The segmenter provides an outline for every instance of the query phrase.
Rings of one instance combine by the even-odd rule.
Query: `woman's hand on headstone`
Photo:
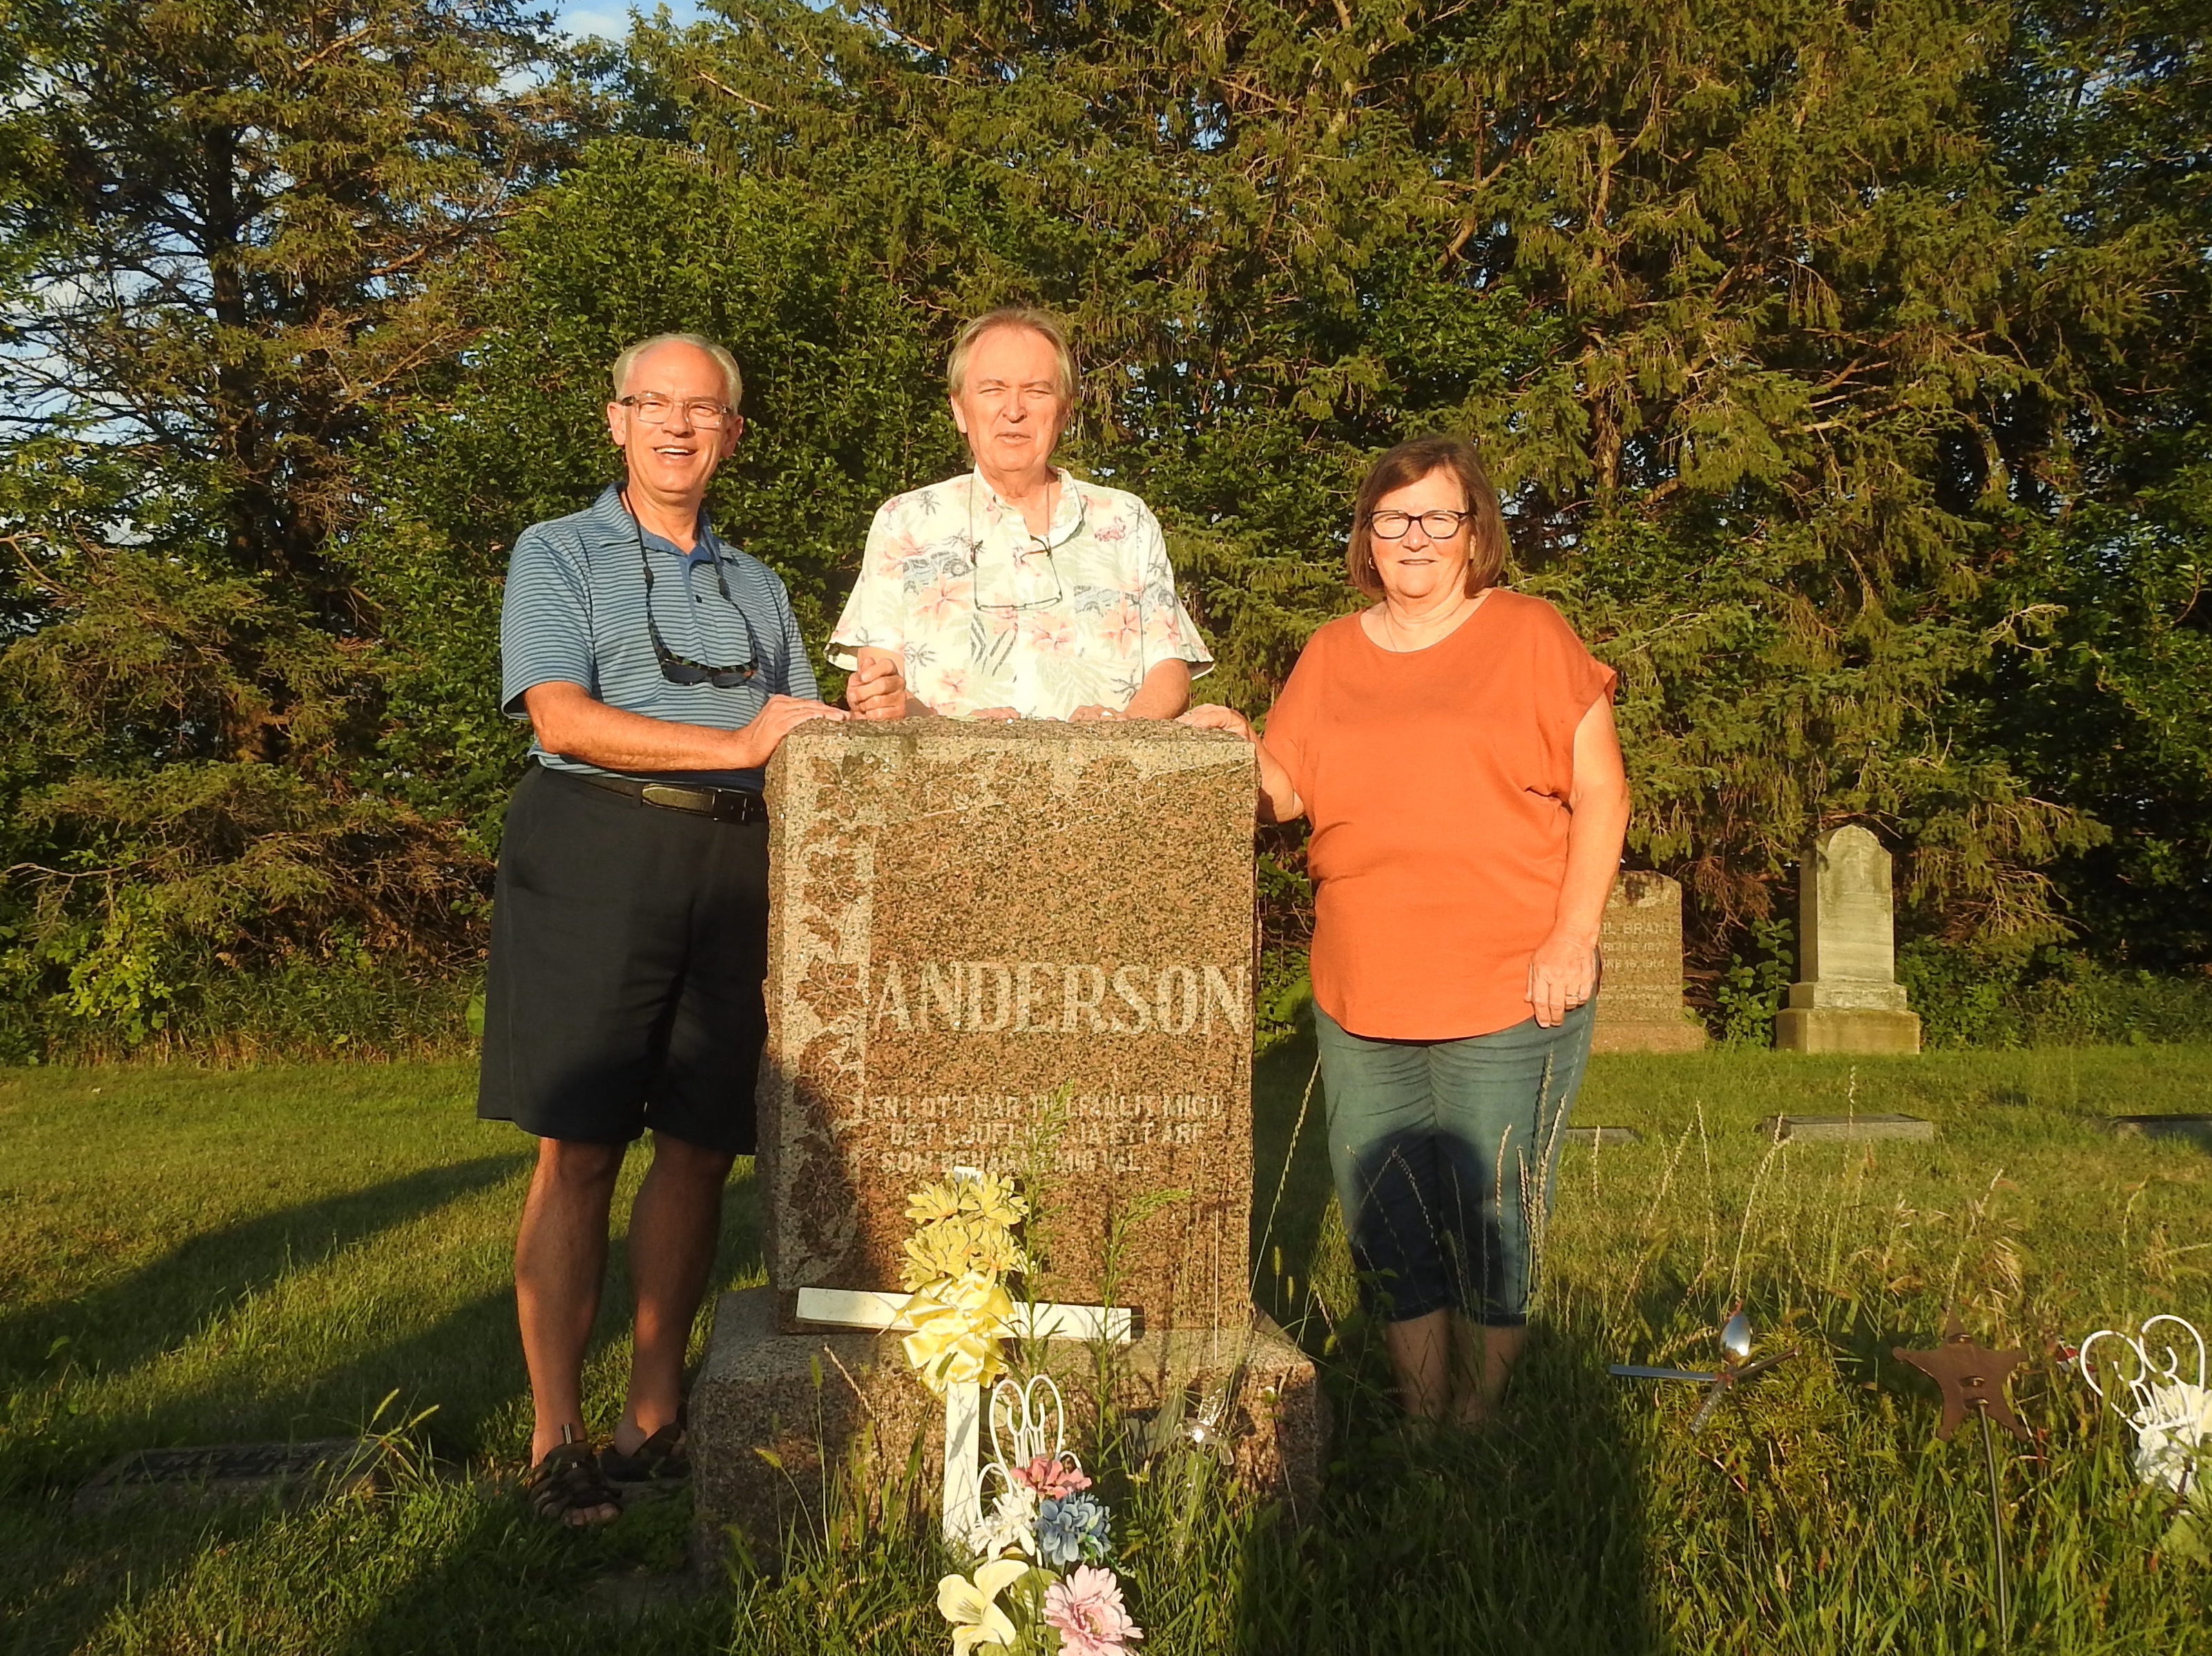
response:
[[[1200,704],[1178,717],[1176,722],[1195,729],[1228,731],[1249,743],[1257,743],[1257,738],[1249,722],[1235,708],[1218,704]]]

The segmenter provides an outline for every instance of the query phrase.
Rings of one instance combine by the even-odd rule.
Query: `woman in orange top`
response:
[[[1311,965],[1334,1181],[1370,1303],[1381,1313],[1407,1409],[1418,1418],[1478,1424],[1495,1409],[1522,1343],[1534,1252],[1562,1131],[1589,1052],[1600,920],[1620,858],[1630,802],[1611,710],[1614,673],[1594,659],[1551,604],[1499,586],[1508,546],[1496,493],[1469,443],[1436,437],[1399,446],[1374,464],[1358,495],[1347,559],[1352,585],[1378,602],[1316,630],[1267,719],[1264,741],[1231,708],[1201,706],[1185,722],[1239,732],[1258,747],[1262,821],[1311,820],[1309,864],[1318,894]]]

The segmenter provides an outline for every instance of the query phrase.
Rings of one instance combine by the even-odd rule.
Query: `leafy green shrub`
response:
[[[366,957],[342,962],[297,962],[256,974],[214,972],[176,987],[156,1028],[143,1029],[118,1023],[92,1023],[59,1013],[0,1022],[0,1061],[85,1061],[138,1057],[234,1063],[353,1059],[373,1060],[459,1053],[474,1046],[469,1010],[482,982],[477,972],[431,972]]]
[[[2005,1047],[2166,1043],[2212,1040],[2212,979],[2112,968],[2079,951],[2045,948],[2025,958],[1993,955],[1928,939],[1909,942],[1899,950],[1899,974],[1923,1021],[1923,1041],[1931,1047]]]

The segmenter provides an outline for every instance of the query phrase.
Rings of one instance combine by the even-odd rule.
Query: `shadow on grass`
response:
[[[66,1357],[82,1370],[118,1372],[180,1343],[227,1307],[269,1288],[300,1265],[332,1254],[513,1176],[523,1162],[508,1154],[430,1168],[359,1189],[271,1212],[189,1239],[148,1265],[82,1296],[0,1316],[0,1379],[28,1377],[46,1366],[56,1340],[67,1339]]]
[[[1334,1318],[1326,1307],[1349,1302],[1350,1261],[1334,1215],[1322,1099],[1310,1028],[1270,1051],[1255,1068],[1255,1296],[1315,1357],[1328,1396],[1334,1433],[1320,1513],[1303,1534],[1280,1523],[1255,1529],[1248,1543],[1233,1646],[1254,1656],[1441,1650],[1516,1656],[1632,1656],[1659,1648],[1648,1576],[1642,1481],[1620,1386],[1605,1371],[1614,1356],[1539,1313],[1499,1422],[1483,1435],[1412,1435],[1395,1402],[1380,1327],[1361,1313]]]
[[[47,1490],[0,1500],[0,1652],[39,1656],[75,1650],[118,1617],[135,1623],[145,1605],[213,1625],[251,1625],[257,1613],[221,1556],[272,1544],[274,1537],[342,1523],[326,1570],[296,1592],[329,1592],[329,1615],[354,1630],[325,1644],[340,1651],[707,1651],[719,1648],[729,1629],[726,1594],[636,1610],[586,1590],[588,1583],[683,1568],[689,1505],[655,1502],[603,1532],[568,1533],[529,1514],[512,1482],[460,1478],[351,1506],[352,1516],[317,1519],[262,1501],[201,1510],[138,1505],[94,1515],[73,1513],[66,1487],[100,1459],[151,1443],[348,1433],[367,1427],[383,1397],[397,1389],[402,1399],[376,1423],[386,1428],[435,1403],[418,1435],[452,1459],[504,1462],[519,1471],[525,1441],[493,1441],[526,1384],[509,1287],[472,1297],[434,1322],[319,1370],[303,1382],[244,1397],[212,1386],[179,1388],[152,1411],[16,1459],[44,1465]],[[760,1228],[749,1174],[740,1169],[726,1206],[718,1272],[757,1269]],[[410,1200],[395,1204],[383,1185],[387,1224],[431,1204],[425,1194],[442,1188],[454,1196],[513,1171],[512,1159],[500,1158],[444,1170],[459,1179],[400,1180]],[[596,1355],[627,1338],[630,1299],[617,1248],[592,1349]],[[315,1204],[323,1222],[291,1234],[330,1241],[329,1204]],[[190,1243],[178,1251],[210,1271],[216,1255]],[[283,1242],[257,1232],[281,1261],[268,1280],[283,1276]],[[610,1420],[619,1400],[601,1396],[593,1405]],[[167,1326],[190,1331],[180,1313]]]
[[[1234,1647],[1252,1656],[1338,1656],[1434,1649],[1515,1656],[1633,1656],[1661,1647],[1650,1600],[1639,1469],[1601,1354],[1537,1322],[1500,1422],[1486,1434],[1411,1437],[1390,1396],[1379,1341],[1355,1321],[1345,1329],[1351,1346],[1329,1360],[1327,1374],[1340,1433],[1319,1516],[1302,1536],[1277,1526],[1255,1532],[1248,1557]]]
[[[234,1436],[306,1437],[351,1433],[367,1429],[385,1398],[398,1394],[377,1424],[385,1428],[434,1409],[422,1428],[434,1452],[447,1457],[521,1459],[523,1441],[491,1441],[487,1429],[506,1425],[508,1407],[525,1393],[526,1383],[512,1285],[505,1281],[404,1336],[354,1353],[295,1383],[240,1398],[217,1385],[179,1390],[131,1429],[141,1443],[178,1443]],[[760,1228],[750,1170],[740,1168],[726,1195],[715,1279],[757,1265]],[[611,1250],[610,1266],[586,1360],[587,1373],[610,1348],[627,1344],[634,1304],[624,1250],[619,1242]],[[617,1395],[586,1399],[599,1430],[611,1429],[625,1374],[613,1378]]]

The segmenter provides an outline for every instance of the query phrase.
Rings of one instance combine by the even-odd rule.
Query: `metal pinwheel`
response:
[[[1723,1398],[1737,1386],[1796,1355],[1794,1348],[1752,1362],[1753,1331],[1748,1319],[1739,1305],[1724,1324],[1720,1340],[1723,1355],[1721,1366],[1714,1371],[1695,1371],[1670,1368],[1620,1364],[1609,1366],[1608,1373],[1619,1378],[1657,1380],[1701,1384],[1709,1387],[1705,1398],[1688,1428],[1692,1437],[1703,1431]]]

